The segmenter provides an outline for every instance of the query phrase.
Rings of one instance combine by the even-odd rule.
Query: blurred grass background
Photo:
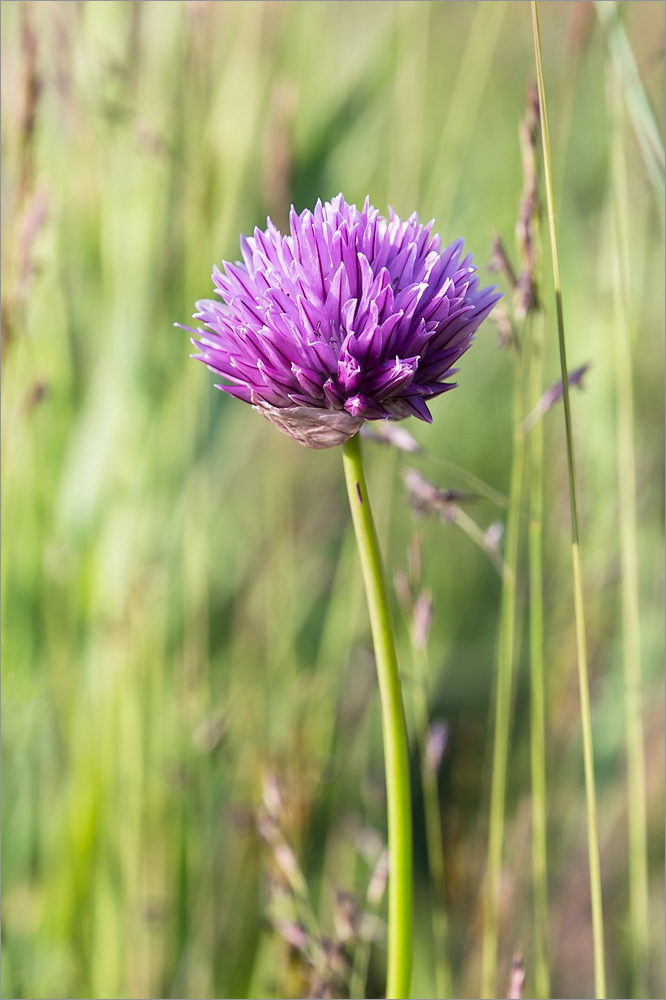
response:
[[[210,296],[212,263],[238,257],[238,234],[337,194],[435,221],[445,243],[462,234],[484,274],[495,232],[511,247],[522,182],[517,131],[533,66],[529,4],[497,2],[3,2],[2,6],[2,612],[2,997],[276,997],[304,995],[279,839],[283,837],[309,887],[313,918],[330,941],[344,940],[348,892],[362,909],[385,834],[380,728],[367,618],[351,536],[339,453],[302,450],[251,411],[212,388],[212,375],[189,361],[187,337],[171,323],[188,321],[195,299]],[[571,368],[590,362],[584,391],[573,395],[581,509],[610,997],[631,995],[624,690],[621,654],[608,115],[603,30],[591,2],[540,4]],[[485,554],[454,523],[413,519],[399,473],[405,458],[368,442],[370,486],[390,574],[404,566],[415,526],[424,536],[424,580],[435,596],[429,654],[430,717],[447,721],[449,736],[439,776],[453,996],[478,996],[500,578]],[[663,217],[631,125],[626,129],[640,604],[647,790],[650,933],[646,996],[664,996],[664,590]],[[567,477],[561,412],[546,414],[545,555],[548,829],[552,996],[591,997],[592,959],[584,793],[570,570]],[[454,463],[506,494],[510,486],[512,363],[488,322],[462,365],[459,388],[438,402],[433,426],[408,426],[427,451],[409,462],[442,487],[466,486],[443,462]],[[529,680],[524,629],[512,714],[497,986],[503,996],[514,951],[521,950],[532,995],[533,918],[530,855]],[[660,122],[664,114],[664,6],[639,0],[620,6],[642,81]],[[415,747],[416,955],[412,996],[436,996],[424,827]],[[546,286],[546,385],[559,378],[551,290]],[[369,958],[368,997],[381,995],[384,964],[380,924]],[[505,517],[504,508],[482,503],[469,510],[483,530]],[[411,671],[407,627],[395,602],[402,662]]]

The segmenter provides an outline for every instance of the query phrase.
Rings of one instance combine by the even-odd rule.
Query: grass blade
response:
[[[545,685],[544,666],[542,537],[543,533],[543,423],[538,419],[530,434],[530,459],[529,588],[530,684],[530,744],[532,795],[532,863],[534,890],[535,922],[535,991],[540,998],[550,996],[546,823]],[[543,316],[540,311],[531,323],[529,388],[531,405],[536,405],[541,396],[543,381]]]
[[[534,43],[540,111],[551,257],[556,304],[559,349],[562,379],[571,515],[571,535],[579,690],[583,739],[588,833],[588,845],[594,957],[595,997],[604,999],[606,995],[602,900],[593,748],[586,641],[581,554],[572,423],[566,351],[559,257],[545,96],[537,0],[531,0]]]

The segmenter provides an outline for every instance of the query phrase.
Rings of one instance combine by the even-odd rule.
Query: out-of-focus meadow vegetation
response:
[[[3,997],[287,997],[315,988],[302,953],[350,978],[343,957],[368,968],[367,996],[381,996],[384,968],[381,851],[385,835],[382,748],[371,644],[338,451],[310,452],[287,439],[249,408],[212,389],[213,375],[188,359],[188,338],[171,324],[188,321],[196,299],[210,296],[212,264],[239,256],[238,234],[337,194],[435,221],[445,243],[462,234],[488,283],[492,238],[500,233],[511,253],[522,180],[518,128],[534,67],[529,4],[496,2],[6,2],[2,4],[2,612],[2,993]],[[622,655],[610,170],[611,132],[604,33],[593,3],[547,2],[540,4],[570,365],[591,364],[582,391],[573,390],[610,997],[631,995],[625,707]],[[474,491],[459,466],[505,496],[510,488],[513,361],[488,321],[461,366],[460,387],[434,403],[434,425],[407,425],[426,451],[413,457],[367,441],[370,487],[390,575],[405,567],[413,533],[423,536],[423,584],[433,591],[434,611],[429,646],[430,716],[449,726],[439,781],[453,996],[478,997],[501,582],[494,564],[455,521],[416,518],[407,501],[400,470],[412,464],[440,487]],[[650,934],[641,996],[664,996],[663,401],[664,256],[662,208],[628,113],[623,127],[630,210],[626,242],[633,369]],[[561,409],[546,413],[544,573],[550,950],[553,997],[592,997],[592,956],[583,772],[570,565],[568,490]],[[522,617],[513,701],[500,907],[498,993],[505,996],[513,954],[524,955],[525,995],[534,996],[534,915],[531,880],[528,635]],[[664,114],[664,6],[640,0],[619,6],[643,85],[659,122]],[[416,867],[415,997],[437,996],[422,796],[414,747],[413,791]],[[552,288],[545,277],[546,385],[559,379]],[[484,501],[464,509],[484,530],[505,520],[506,508]],[[396,597],[395,616],[408,696],[412,667],[407,624]],[[521,545],[518,608],[528,601]]]

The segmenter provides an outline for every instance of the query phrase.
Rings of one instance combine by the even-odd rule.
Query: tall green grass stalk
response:
[[[523,416],[523,362],[521,356],[516,356],[512,410],[513,448],[505,549],[505,571],[502,577],[502,587],[492,772],[483,940],[482,947],[481,998],[491,998],[495,995],[498,937],[498,917],[505,810],[505,801],[514,664],[515,660],[516,583],[523,485],[524,439],[520,429]]]
[[[586,641],[583,586],[572,423],[564,327],[563,306],[550,153],[537,0],[531,0],[531,5],[544,163],[544,168],[553,278],[555,292],[560,360],[562,381],[570,497],[573,577],[579,687],[583,741],[587,809],[588,841],[594,958],[595,998],[605,998],[606,994],[602,898],[593,748]]]
[[[646,976],[649,940],[648,913],[648,879],[646,813],[646,788],[642,707],[641,653],[636,515],[636,467],[634,443],[634,418],[629,266],[629,213],[624,141],[624,107],[616,71],[609,59],[607,82],[611,136],[612,231],[614,311],[615,385],[617,413],[617,445],[619,524],[621,560],[622,650],[624,672],[628,774],[629,880],[631,949],[634,998],[646,996]]]
[[[547,812],[546,789],[545,704],[543,582],[542,552],[543,544],[543,423],[539,419],[531,430],[529,441],[530,472],[529,477],[529,626],[530,682],[530,751],[532,794],[532,860],[535,931],[535,949],[534,966],[536,995],[545,999],[550,995],[546,820]],[[539,309],[530,322],[529,355],[529,404],[531,408],[537,405],[543,390],[544,347],[543,342],[543,314]]]
[[[530,700],[530,748],[532,827],[532,864],[534,919],[534,984],[537,997],[546,998],[550,996],[547,848],[546,756],[543,579],[542,551],[543,547],[544,435],[541,419],[532,426],[529,440],[528,491],[529,519],[528,543]],[[541,301],[541,247],[539,181],[539,115],[536,88],[531,82],[528,87],[525,119],[521,124],[520,135],[524,182],[517,229],[519,251],[523,261],[522,279],[518,277],[520,311],[527,314],[524,341],[526,360],[525,398],[528,413],[538,412],[543,390],[544,354],[544,319]]]
[[[343,462],[348,495],[359,551],[370,618],[381,699],[388,815],[389,889],[388,963],[386,997],[392,1000],[402,1000],[409,996],[412,956],[412,834],[408,748],[400,680],[386,583],[377,535],[371,512],[361,452],[360,438],[357,434],[343,445]]]

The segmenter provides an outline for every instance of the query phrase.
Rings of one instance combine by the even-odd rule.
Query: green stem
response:
[[[588,844],[594,959],[595,997],[602,1000],[606,995],[602,897],[592,734],[584,609],[584,603],[572,422],[564,330],[562,295],[551,164],[545,97],[537,0],[531,0],[535,55],[538,85],[551,256],[556,305],[567,453],[571,515],[572,555],[579,691],[581,715],[587,810]]]
[[[531,431],[530,440],[529,608],[530,642],[530,698],[531,714],[530,727],[532,798],[532,857],[535,916],[535,983],[537,995],[545,1000],[550,994],[548,898],[547,891],[546,792],[545,711],[544,647],[543,630],[543,578],[542,555],[543,515],[543,422],[539,419]],[[530,325],[530,396],[528,406],[532,408],[537,405],[543,390],[543,314],[539,311]]]
[[[522,360],[518,357],[514,378],[513,401],[513,450],[506,534],[505,557],[506,566],[502,579],[502,587],[496,697],[487,866],[481,975],[481,998],[495,997],[498,936],[498,917],[505,810],[505,801],[515,647],[516,587],[524,454],[524,438],[520,428],[523,417],[522,404]]]
[[[381,701],[388,815],[389,887],[388,965],[386,997],[390,1000],[406,1000],[409,995],[412,947],[412,839],[408,749],[401,689],[386,582],[366,485],[359,436],[355,435],[343,445],[343,460],[348,496],[359,550],[371,625]]]

